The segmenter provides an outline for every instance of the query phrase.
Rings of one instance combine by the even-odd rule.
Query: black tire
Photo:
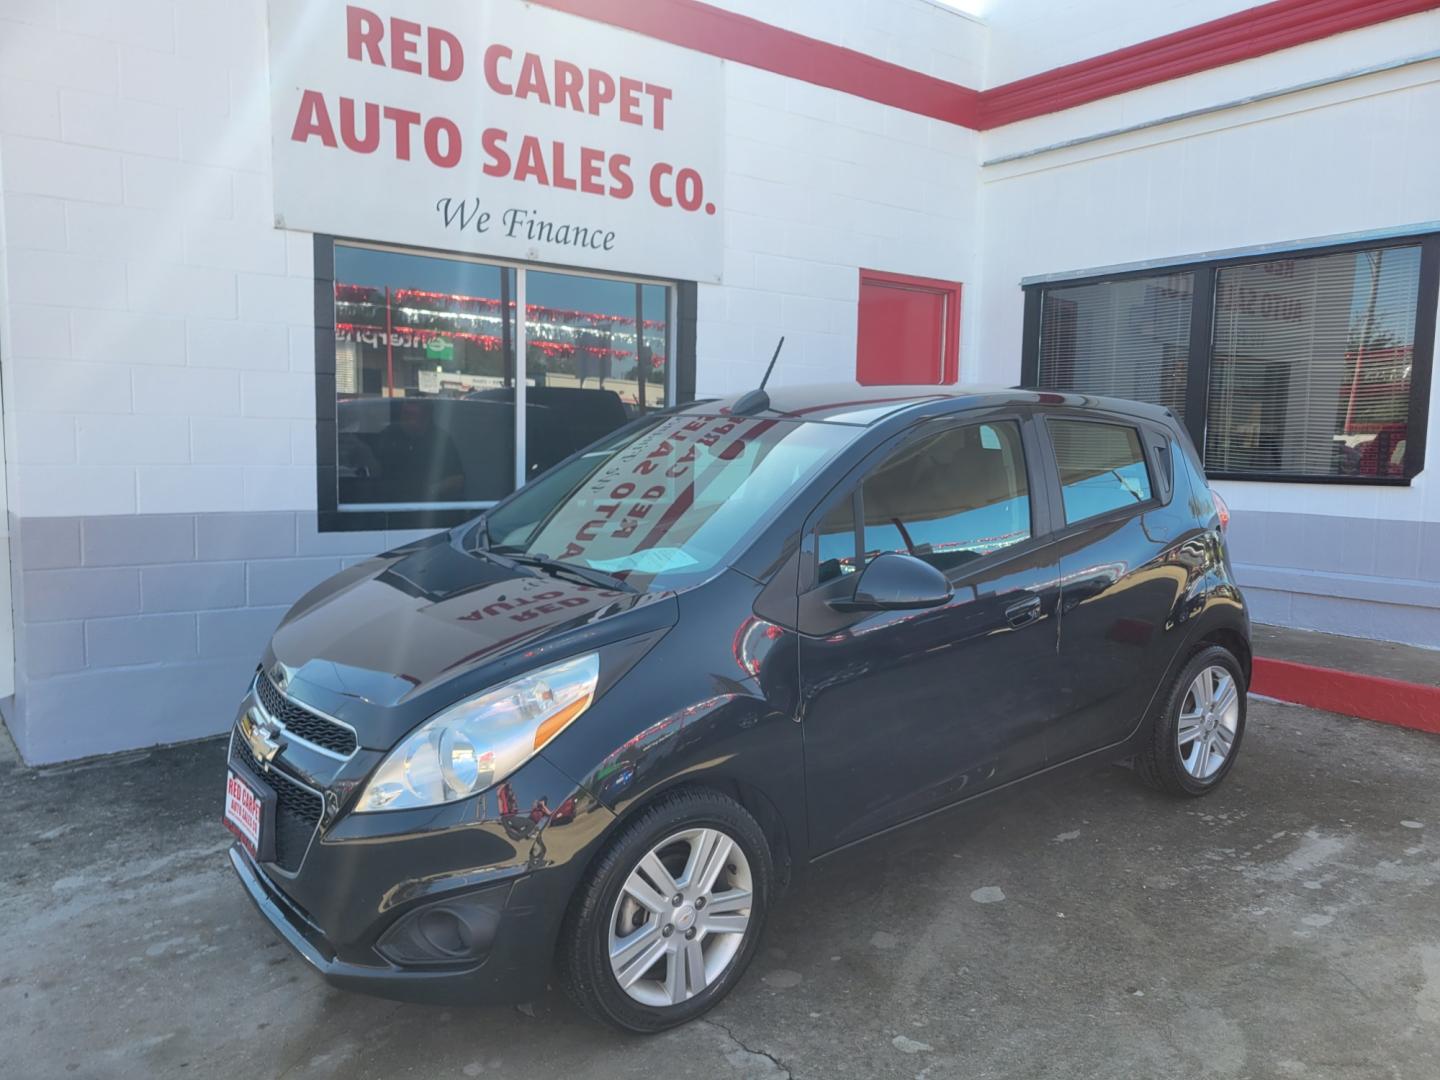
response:
[[[1241,663],[1228,649],[1218,645],[1206,645],[1197,650],[1180,670],[1161,696],[1149,724],[1148,745],[1136,758],[1136,770],[1147,783],[1159,790],[1177,797],[1199,797],[1214,791],[1228,774],[1238,758],[1245,730],[1248,688]],[[1229,673],[1238,692],[1238,717],[1233,741],[1227,756],[1213,775],[1203,778],[1192,775],[1186,768],[1178,741],[1180,716],[1193,682],[1209,667],[1220,667]]]
[[[763,930],[774,882],[772,856],[764,831],[744,808],[723,794],[704,788],[685,788],[662,795],[628,822],[590,868],[569,907],[560,938],[557,959],[559,976],[568,996],[590,1017],[621,1030],[643,1034],[659,1032],[697,1018],[719,1002],[739,980],[755,954]],[[749,864],[752,897],[749,920],[739,948],[723,971],[695,996],[677,1005],[653,1006],[635,1000],[623,989],[612,970],[608,954],[610,921],[626,879],[651,849],[682,829],[699,828],[719,829],[739,846]]]

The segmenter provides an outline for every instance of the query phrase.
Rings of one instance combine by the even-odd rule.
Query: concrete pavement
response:
[[[822,863],[800,880],[772,919],[764,949],[739,989],[706,1020],[649,1040],[621,1036],[585,1022],[556,991],[523,1009],[448,1009],[401,1005],[331,992],[262,925],[227,868],[219,819],[223,749],[217,741],[48,771],[0,764],[0,1076],[22,1080],[83,1077],[305,1078],[626,1077],[664,1078],[1005,1077],[1257,1077],[1436,1078],[1440,1069],[1440,737],[1256,701],[1242,758],[1223,791],[1200,802],[1172,802],[1144,790],[1127,771],[1105,767],[1022,788],[982,806],[946,814]]]

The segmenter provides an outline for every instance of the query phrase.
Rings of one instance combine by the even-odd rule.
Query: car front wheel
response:
[[[661,797],[627,825],[591,870],[568,915],[558,957],[567,993],[588,1015],[624,1030],[643,1033],[660,1031],[695,1018],[718,1002],[737,982],[754,953],[763,925],[772,879],[772,860],[764,833],[744,808],[720,793],[702,789],[689,789]]]

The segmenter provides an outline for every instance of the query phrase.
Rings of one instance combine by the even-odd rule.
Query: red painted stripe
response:
[[[1440,7],[1438,0],[1276,0],[1253,8],[987,90],[982,96],[980,129],[987,129],[1075,106],[1400,17]]]
[[[539,5],[636,32],[666,42],[972,129],[978,126],[980,92],[861,53],[692,0],[532,0]]]
[[[1440,687],[1417,684],[1381,677],[1314,666],[1296,662],[1257,657],[1253,661],[1251,692],[1281,700],[1389,724],[1440,734]]]
[[[984,130],[1057,111],[1374,24],[1440,7],[1440,0],[1278,0],[981,92],[694,0],[533,0],[536,4],[649,36],[658,40],[976,130]]]

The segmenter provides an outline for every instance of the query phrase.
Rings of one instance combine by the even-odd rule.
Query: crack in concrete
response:
[[[707,1017],[699,1022],[718,1029],[739,1049],[750,1056],[764,1058],[783,1074],[784,1080],[794,1080],[794,1075],[790,1067],[774,1055],[764,1050],[757,1050],[753,1049],[739,1039],[731,1029],[718,1021]]]

